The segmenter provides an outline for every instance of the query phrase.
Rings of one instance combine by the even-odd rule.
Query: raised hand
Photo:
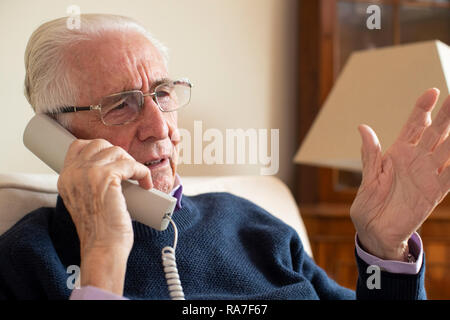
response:
[[[448,193],[450,188],[450,140],[449,136],[450,128],[450,95],[444,102],[434,121],[431,121],[431,113],[439,97],[439,90],[433,88],[426,91],[417,101],[416,105],[396,141],[383,155],[379,141],[374,131],[365,124],[358,127],[362,140],[363,179],[350,211],[351,217],[357,231],[359,240],[366,251],[382,259],[405,261],[408,253],[408,247],[407,242],[412,233],[416,231]]]

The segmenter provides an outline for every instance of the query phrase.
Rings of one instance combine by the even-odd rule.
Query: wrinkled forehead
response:
[[[71,70],[72,78],[80,90],[82,100],[89,99],[94,100],[110,94],[128,90],[140,89],[145,92],[149,90],[153,83],[160,79],[167,77],[167,72],[163,58],[159,52],[151,42],[143,35],[136,32],[121,33],[117,32],[111,32],[103,36],[80,42],[69,51],[68,56]]]

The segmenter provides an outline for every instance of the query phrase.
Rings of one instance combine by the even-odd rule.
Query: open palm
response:
[[[439,94],[438,89],[428,89],[418,100],[415,107],[394,144],[382,155],[378,139],[374,131],[366,125],[362,125],[358,128],[362,137],[363,180],[351,208],[351,216],[361,243],[366,250],[380,258],[394,260],[403,260],[407,249],[407,241],[413,232],[415,232],[447,194],[450,188],[450,139],[448,138],[450,129],[450,95],[446,100],[437,115],[435,121],[431,122],[431,112],[437,101]]]

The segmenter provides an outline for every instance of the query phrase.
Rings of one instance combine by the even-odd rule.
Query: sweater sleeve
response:
[[[7,298],[5,293],[5,289],[2,283],[1,279],[0,278],[0,301],[7,300]]]
[[[354,300],[356,296],[354,291],[345,287],[341,286],[328,276],[325,271],[321,268],[303,251],[300,256],[302,256],[299,261],[301,261],[301,268],[300,272],[308,279],[313,286],[317,295],[319,299],[328,300]]]
[[[423,260],[421,268],[418,274],[400,274],[387,272],[380,269],[375,271],[363,260],[358,255],[355,249],[355,254],[358,271],[358,275],[355,275],[356,287],[356,292],[345,287],[341,286],[328,276],[325,271],[321,268],[303,251],[300,255],[300,259],[301,263],[299,271],[311,282],[319,299],[333,300],[354,299],[362,300],[373,299],[398,300],[402,299],[409,300],[426,299],[424,283],[425,265],[425,255],[423,255]],[[376,279],[377,275],[380,278]]]
[[[426,294],[424,282],[425,270],[425,254],[423,253],[422,265],[418,274],[400,274],[387,272],[376,266],[367,264],[364,260],[359,257],[355,249],[355,253],[359,276],[357,283],[356,295],[357,299],[365,300],[370,299],[397,300],[419,300],[426,299]]]
[[[13,298],[10,291],[9,291],[7,286],[3,275],[1,271],[0,272],[0,301],[13,299]]]

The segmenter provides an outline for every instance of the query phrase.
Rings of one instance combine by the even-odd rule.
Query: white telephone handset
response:
[[[58,173],[60,172],[63,167],[64,159],[70,144],[76,139],[74,136],[52,118],[44,114],[36,114],[29,122],[23,134],[23,141],[26,147],[51,168]],[[133,219],[145,224],[157,230],[163,231],[167,228],[176,205],[176,198],[172,197],[165,193],[155,189],[147,190],[143,189],[134,181],[129,180],[122,182],[122,189],[130,215]]]

